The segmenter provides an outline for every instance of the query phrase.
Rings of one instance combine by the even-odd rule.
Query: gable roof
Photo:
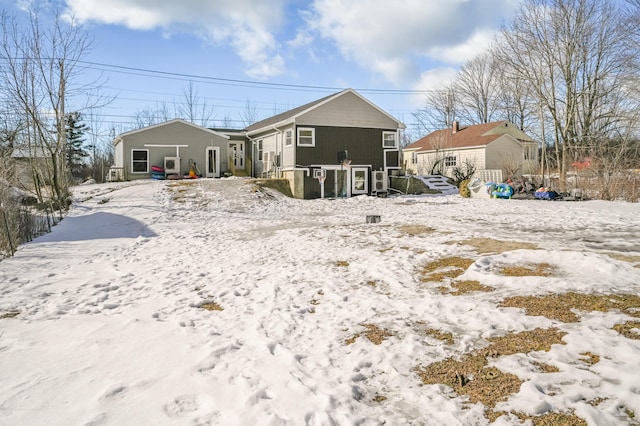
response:
[[[187,121],[186,120],[177,118],[172,120],[167,121],[149,126],[136,129],[122,133],[117,136],[116,137],[113,142],[114,145],[127,136],[160,127],[177,123],[181,123],[209,133],[214,134],[225,139],[230,139],[229,136],[211,129],[206,128]]]
[[[266,128],[270,128],[277,125],[279,126],[295,122],[296,118],[340,97],[348,93],[354,94],[362,100],[398,124],[399,128],[405,128],[404,124],[389,114],[372,103],[354,90],[349,88],[337,93],[330,95],[295,108],[263,120],[257,122],[247,127],[246,130],[247,134],[256,132]]]
[[[404,150],[415,151],[431,151],[444,148],[451,149],[472,148],[485,146],[507,134],[519,142],[527,142],[532,140],[529,137],[518,129],[508,121],[503,121],[471,125],[464,127],[458,127],[454,132],[454,128],[458,126],[455,122],[452,128],[438,130],[405,147]],[[521,138],[516,137],[511,133],[515,130],[516,132],[521,134]]]

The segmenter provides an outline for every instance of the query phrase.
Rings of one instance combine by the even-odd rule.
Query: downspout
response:
[[[282,136],[283,132],[274,125],[271,125],[272,129],[276,131],[276,159],[278,155],[278,134],[280,137],[280,165],[279,167],[276,163],[276,177],[278,178],[282,177],[280,175],[283,161],[284,159],[283,144],[284,144]]]
[[[250,142],[251,146],[251,177],[256,177],[255,174],[255,161],[256,161],[254,157],[255,152],[254,151],[254,145],[255,139],[251,138],[248,134],[244,134]]]

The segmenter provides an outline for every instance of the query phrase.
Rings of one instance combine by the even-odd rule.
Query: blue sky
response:
[[[419,92],[434,88],[450,77],[461,64],[486,47],[500,24],[511,16],[520,0],[314,0],[54,0],[45,3],[78,20],[94,40],[93,47],[86,57],[90,67],[83,77],[89,80],[101,76],[106,94],[114,97],[113,102],[99,111],[103,127],[127,131],[136,112],[180,101],[190,81],[203,103],[213,110],[215,126],[224,119],[240,127],[247,103],[254,107],[257,118],[261,119],[348,87],[354,88],[377,105],[409,125],[424,96]],[[18,0],[0,0],[4,10],[13,14],[38,1]]]

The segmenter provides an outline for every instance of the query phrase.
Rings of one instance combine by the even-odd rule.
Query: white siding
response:
[[[518,164],[521,170],[523,159],[523,149],[521,144],[508,135],[506,135],[489,144],[486,149],[487,163],[485,168],[490,169],[503,169],[508,165]]]
[[[114,163],[115,167],[124,167],[124,159],[123,148],[124,144],[121,140],[114,148]]]
[[[261,139],[262,143],[262,161],[256,156],[256,160],[254,163],[255,172],[258,177],[262,176],[263,173],[267,171],[268,167],[267,168],[265,162],[268,158],[271,161],[275,161],[275,156],[281,151],[279,142],[280,138],[278,133],[272,133],[255,139],[256,145]],[[275,166],[272,165],[270,172],[275,172]]]
[[[283,129],[283,133],[282,136],[283,140],[282,145],[283,149],[282,158],[282,168],[290,168],[295,167],[295,153],[296,139],[295,132],[292,126],[287,129]],[[286,130],[291,130],[292,134],[292,143],[290,147],[285,146],[285,138]]]
[[[452,177],[454,168],[464,166],[465,162],[469,162],[475,166],[477,170],[484,169],[485,157],[485,151],[482,146],[481,148],[477,148],[454,150],[450,150],[438,152],[418,153],[418,165],[411,165],[413,172],[418,175],[427,175],[432,174],[432,170],[435,163],[440,160],[444,161],[445,157],[456,157],[456,166],[443,167],[443,171],[446,176]],[[411,157],[411,152],[406,152],[408,160],[407,167],[409,168]]]

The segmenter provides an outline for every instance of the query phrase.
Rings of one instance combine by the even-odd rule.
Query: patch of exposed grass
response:
[[[373,324],[363,324],[365,331],[361,333],[357,333],[353,335],[349,338],[345,340],[345,344],[348,345],[353,344],[360,337],[364,336],[374,344],[379,345],[385,340],[389,337],[393,336],[395,334],[385,329],[383,329]]]
[[[335,262],[335,266],[340,267],[347,267],[351,264],[347,261],[340,260]]]
[[[473,292],[490,292],[494,290],[494,288],[490,286],[482,285],[479,281],[473,280],[464,280],[462,281],[456,281],[451,284],[453,291],[450,292],[450,294],[455,295],[460,295],[467,294]]]
[[[534,360],[531,364],[535,366],[538,370],[539,371],[545,373],[555,373],[561,371],[558,367],[548,364],[535,361]]]
[[[564,344],[562,338],[567,334],[554,328],[546,329],[537,328],[530,331],[525,331],[518,333],[512,333],[505,336],[489,338],[487,340],[492,343],[486,350],[487,355],[492,357],[539,351],[550,351],[552,344]]]
[[[548,277],[554,275],[554,268],[550,265],[546,263],[541,263],[537,264],[518,265],[512,266],[503,266],[499,269],[498,273],[507,276],[520,277],[533,276]]]
[[[633,410],[626,407],[624,407],[624,411],[627,416],[631,419],[635,419],[635,412]]]
[[[224,308],[215,302],[212,301],[208,301],[201,304],[197,307],[211,311],[222,311],[225,309]]]
[[[449,332],[445,332],[441,330],[433,329],[428,328],[430,329],[425,329],[425,334],[428,336],[444,342],[450,345],[454,343],[453,334]]]
[[[539,248],[535,244],[523,242],[498,240],[487,238],[472,238],[467,240],[452,242],[474,247],[479,254],[500,253],[521,249],[535,250]]]
[[[371,399],[375,402],[380,403],[388,399],[384,396],[377,393],[376,393],[374,397]]]
[[[618,324],[614,325],[613,329],[625,337],[631,339],[640,340],[640,321],[629,321],[622,324]]]
[[[374,288],[377,286],[378,282],[379,281],[374,280],[370,280],[366,282],[366,286],[367,285]]]
[[[607,398],[606,398],[599,397],[589,401],[587,402],[594,407],[599,405],[603,402],[607,400]]]
[[[178,188],[182,188],[183,192],[185,190],[184,187],[188,186],[194,183],[196,181],[190,180],[176,180],[178,181],[174,181],[167,186],[172,189]]]
[[[617,253],[606,253],[607,255],[613,259],[622,261],[634,264],[634,267],[639,268],[640,268],[640,256],[635,256],[625,255]]]
[[[503,372],[495,367],[488,367],[486,358],[481,355],[467,355],[458,360],[449,359],[435,363],[417,371],[424,384],[443,384],[449,386],[459,395],[466,395],[472,403],[481,403],[487,407],[494,407],[496,403],[507,399],[509,395],[517,393],[523,382],[515,375]]]
[[[449,386],[459,395],[467,395],[472,403],[480,402],[487,407],[492,408],[498,402],[506,400],[510,395],[518,392],[523,382],[514,375],[489,366],[487,357],[492,357],[543,350],[548,351],[553,344],[563,343],[561,339],[566,334],[554,329],[536,329],[517,333],[512,333],[505,336],[488,339],[491,343],[488,348],[475,351],[458,359],[451,358],[414,369],[424,384],[443,384]]]
[[[458,268],[444,271],[435,272],[423,278],[423,282],[440,282],[448,278],[451,279],[457,278],[459,276],[465,271]]]
[[[436,232],[436,229],[422,225],[404,225],[399,227],[400,231],[411,236],[426,235]]]
[[[584,363],[589,365],[593,365],[597,364],[600,360],[600,356],[596,354],[594,354],[590,352],[580,353],[580,358]]]
[[[473,264],[475,260],[459,257],[453,256],[455,257],[442,258],[429,263],[423,267],[420,273],[422,282],[439,282],[446,278],[456,278],[465,272],[467,268]]]
[[[20,313],[21,312],[15,311],[11,311],[7,312],[0,314],[0,319],[4,319],[13,318],[17,317]]]
[[[512,307],[521,308],[525,310],[526,315],[535,316],[542,316],[564,322],[575,322],[579,321],[579,316],[571,310],[586,311],[594,311],[605,312],[611,310],[617,309],[631,316],[640,317],[640,296],[632,295],[613,294],[607,295],[598,295],[575,293],[565,293],[563,294],[553,294],[541,296],[515,296],[504,299],[499,305],[501,307]]]
[[[521,421],[531,420],[534,426],[587,426],[587,422],[581,418],[572,413],[564,413],[548,412],[538,416],[531,416],[520,413],[514,413]]]

